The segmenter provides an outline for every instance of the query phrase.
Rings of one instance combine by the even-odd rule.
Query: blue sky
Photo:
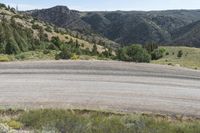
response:
[[[51,7],[57,5],[65,5],[69,7],[71,9],[75,9],[85,11],[94,11],[92,10],[98,11],[123,10],[157,10],[176,9],[200,9],[200,0],[0,0],[1,3],[10,4],[8,5],[14,6],[18,5],[20,10],[23,10],[38,9]]]

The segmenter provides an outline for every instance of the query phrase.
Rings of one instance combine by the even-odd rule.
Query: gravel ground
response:
[[[47,107],[58,108],[75,108],[90,109],[107,110],[127,112],[136,112],[141,111],[145,112],[178,114],[200,116],[200,71],[182,68],[158,65],[150,64],[145,64],[129,63],[113,61],[35,61],[33,62],[28,61],[24,62],[18,62],[0,63],[0,106],[3,108],[13,107],[20,108],[43,108]]]

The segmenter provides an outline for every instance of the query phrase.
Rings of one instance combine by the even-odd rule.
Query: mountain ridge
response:
[[[114,22],[112,26],[110,27],[116,28],[116,26],[122,26],[118,33],[120,34],[118,34],[122,39],[121,41],[120,38],[114,38],[115,41],[122,43],[129,43],[127,44],[135,43],[139,43],[144,44],[153,42],[165,45],[176,44],[176,41],[174,41],[174,37],[172,33],[176,30],[180,28],[184,27],[192,23],[194,23],[200,19],[199,15],[199,10],[173,10],[171,11],[164,11],[158,12],[160,11],[152,12],[124,12],[113,12],[105,13],[107,17],[112,16],[110,17],[116,16],[112,21]],[[106,36],[110,39],[113,40],[113,38],[108,36],[112,34],[113,29],[110,29],[111,32],[108,32]],[[196,45],[195,45],[193,46],[200,47]],[[128,31],[123,31],[124,29]],[[184,41],[180,43],[185,43]],[[150,30],[148,28],[149,26]],[[120,21],[122,20],[123,22]],[[146,27],[145,29],[143,28]]]
[[[56,6],[51,8],[39,10],[34,10],[25,12],[35,17],[46,22],[52,23],[60,27],[83,33],[92,34],[96,34],[109,39],[115,42],[119,43],[123,45],[129,45],[135,43],[143,44],[150,43],[157,43],[161,45],[176,45],[178,38],[174,38],[178,35],[180,39],[180,36],[178,30],[182,28],[196,22],[200,20],[200,10],[173,10],[151,11],[93,11],[95,12],[89,11],[83,11],[71,10],[67,7],[63,6]],[[183,38],[183,41],[179,40],[178,43],[184,45],[188,42],[186,38]],[[200,45],[195,42],[191,42],[190,46],[200,47]],[[68,12],[62,12],[64,7]]]

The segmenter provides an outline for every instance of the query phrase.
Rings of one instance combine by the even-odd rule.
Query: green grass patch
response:
[[[5,55],[0,55],[0,62],[6,62],[10,61],[10,60],[9,56]]]
[[[190,68],[195,69],[200,69],[200,49],[198,48],[184,47],[180,47],[179,47],[166,46],[161,48],[164,48],[166,50],[164,54],[164,57],[158,60],[151,61],[152,63],[159,64],[170,65],[174,66],[178,66]],[[178,57],[178,55],[180,52],[181,50],[182,52],[182,53],[181,57]]]
[[[12,128],[15,129],[21,129],[22,127],[22,123],[18,122],[20,121],[10,120],[11,121],[7,122],[7,125]]]
[[[31,51],[22,53],[15,55],[15,60],[55,60],[55,56],[57,52],[58,51],[48,50],[41,51],[43,50],[39,51]]]
[[[17,129],[24,129],[37,132],[41,132],[76,133],[200,133],[200,121],[196,119],[179,119],[167,116],[156,115],[128,114],[118,114],[106,112],[93,111],[85,110],[62,110],[44,109],[42,110],[23,111],[15,112],[10,111],[6,114],[14,114],[14,117],[6,123],[11,127]]]
[[[56,54],[60,51],[50,50],[41,50],[39,51],[32,51],[24,52],[14,55],[0,55],[0,62],[18,61],[31,60],[55,60],[55,58]]]

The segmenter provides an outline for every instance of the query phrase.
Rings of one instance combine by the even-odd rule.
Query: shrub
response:
[[[118,59],[125,61],[140,62],[150,62],[151,58],[150,54],[148,54],[148,53],[144,48],[143,49],[141,45],[130,45],[132,46],[125,47],[121,49],[118,50]]]
[[[165,49],[155,49],[151,54],[151,59],[153,60],[157,60],[163,57],[163,55],[165,51]]]
[[[58,50],[58,47],[56,46],[52,43],[51,42],[47,48],[51,50]]]
[[[52,33],[52,30],[50,26],[47,26],[45,29],[46,31]]]
[[[43,28],[37,24],[33,24],[32,27],[34,29],[38,29],[38,30]]]
[[[150,53],[154,51],[156,49],[158,49],[158,45],[154,43],[152,43],[144,45],[144,48]]]
[[[92,49],[92,53],[93,55],[97,55],[98,53],[98,49],[96,44],[94,44]]]
[[[17,43],[16,44],[15,40],[11,39],[9,39],[6,45],[5,50],[6,54],[17,54],[20,50]]]
[[[19,60],[24,60],[26,58],[25,54],[21,53],[22,54],[18,54],[14,57]]]
[[[179,58],[181,58],[183,54],[183,51],[181,50],[179,50],[177,56]]]
[[[60,41],[59,37],[53,37],[52,36],[51,41],[56,47],[60,49],[62,44],[61,39]]]
[[[0,55],[0,62],[7,62],[11,60],[7,57],[8,56],[3,55]]]
[[[49,132],[72,133],[200,133],[200,123],[196,120],[180,121],[168,118],[167,116],[161,117],[154,115],[155,116],[145,115],[119,115],[111,113],[99,112],[83,110],[84,111],[73,110],[69,111],[61,110],[51,110],[46,109],[44,110],[38,110],[26,112],[19,116],[19,121],[24,124],[25,129],[34,129],[38,132]]]
[[[0,3],[0,8],[7,8],[5,4]]]
[[[12,16],[12,20],[14,18],[17,18],[22,19],[23,17],[17,14],[17,15]]]
[[[69,39],[69,37],[67,36],[65,36],[65,39]]]
[[[7,123],[9,127],[13,128],[14,129],[21,129],[22,128],[22,124],[21,123],[14,120],[12,120]]]
[[[72,54],[71,57],[72,60],[79,60],[79,56],[75,54]]]
[[[50,51],[45,49],[44,51],[43,49],[43,54],[49,54],[50,52]]]
[[[55,59],[57,60],[62,59],[70,59],[72,55],[70,50],[66,48],[63,48],[63,49],[60,53],[56,55]]]

